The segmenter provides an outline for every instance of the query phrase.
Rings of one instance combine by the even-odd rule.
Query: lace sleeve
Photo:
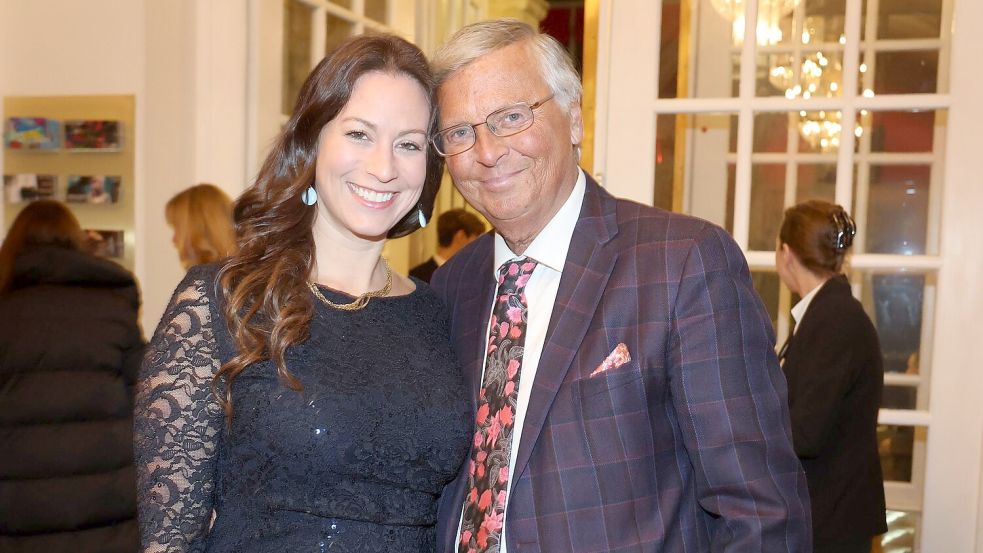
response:
[[[212,509],[216,452],[224,422],[222,410],[211,390],[212,377],[220,366],[216,338],[213,331],[210,298],[205,292],[210,280],[193,270],[178,287],[146,353],[140,373],[135,408],[135,456],[138,481],[139,519],[143,552],[203,552]]]

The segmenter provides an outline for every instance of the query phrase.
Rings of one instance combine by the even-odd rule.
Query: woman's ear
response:
[[[785,273],[787,275],[791,276],[792,272],[796,267],[797,262],[797,258],[787,243],[780,243],[776,257],[776,263]]]

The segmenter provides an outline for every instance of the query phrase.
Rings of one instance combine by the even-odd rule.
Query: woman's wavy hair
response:
[[[368,35],[349,38],[318,64],[303,84],[292,114],[274,143],[253,184],[237,200],[234,211],[238,249],[219,270],[220,292],[224,300],[222,309],[238,352],[217,371],[212,386],[230,422],[232,415],[232,383],[243,370],[257,362],[272,360],[279,376],[289,388],[299,391],[302,385],[289,371],[285,362],[286,349],[307,340],[314,311],[313,298],[308,287],[308,279],[314,267],[315,245],[312,232],[316,209],[301,202],[301,193],[314,184],[320,132],[346,105],[359,78],[371,71],[406,76],[419,83],[427,95],[431,109],[428,134],[435,132],[437,123],[433,79],[424,54],[407,40],[391,35]],[[426,176],[418,208],[429,221],[443,170],[443,160],[432,147],[428,147]],[[412,209],[386,235],[390,238],[404,236],[419,228],[417,209]]]
[[[201,183],[186,189],[172,197],[165,206],[165,218],[174,231],[174,241],[183,267],[187,269],[194,265],[218,261],[230,255],[235,249],[235,235],[232,217],[232,200],[225,192],[213,184]]]
[[[68,207],[59,202],[51,200],[37,200],[28,205],[17,215],[0,248],[0,297],[9,292],[12,284],[15,261],[17,257],[39,246],[54,246],[84,252],[86,244],[83,232],[77,219]]]

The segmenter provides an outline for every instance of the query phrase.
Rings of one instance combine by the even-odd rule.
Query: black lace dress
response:
[[[455,476],[466,455],[472,428],[470,405],[451,346],[442,304],[432,290],[420,281],[410,295],[374,299],[362,310],[346,313],[317,302],[308,342],[288,350],[287,366],[305,387],[301,393],[289,389],[277,378],[273,364],[264,361],[243,371],[233,385],[234,418],[229,428],[210,388],[213,374],[232,354],[231,338],[222,319],[214,289],[215,265],[193,268],[179,286],[155,334],[141,372],[135,422],[140,522],[144,551],[275,552],[426,552],[435,550],[436,502],[445,485]],[[334,301],[351,301],[344,296],[324,291]]]

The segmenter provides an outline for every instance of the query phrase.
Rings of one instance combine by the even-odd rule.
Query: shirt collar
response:
[[[797,328],[805,314],[812,300],[825,283],[825,282],[814,288],[792,307],[791,314],[796,324],[796,328]]]
[[[496,274],[500,266],[510,260],[521,257],[528,257],[536,260],[540,264],[562,274],[574,230],[579,219],[586,189],[586,178],[584,172],[578,168],[578,176],[574,187],[566,201],[521,256],[513,252],[499,233],[495,232],[495,261],[494,270]]]

